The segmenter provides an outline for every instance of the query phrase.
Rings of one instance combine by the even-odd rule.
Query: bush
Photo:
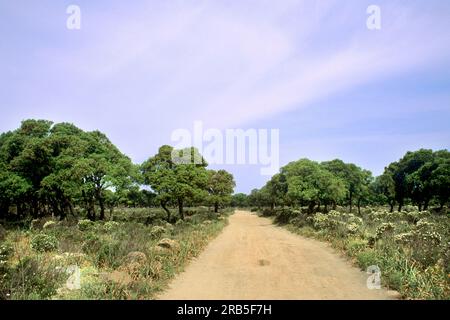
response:
[[[356,234],[359,230],[359,225],[355,223],[351,223],[346,225],[346,228],[349,234]]]
[[[103,225],[103,229],[108,232],[112,231],[119,227],[120,225],[120,223],[113,221],[109,221],[107,222]]]
[[[307,220],[305,215],[300,215],[300,216],[293,218],[288,222],[298,228],[301,228],[307,226],[308,224]]]
[[[58,246],[58,240],[54,236],[41,233],[34,236],[31,240],[31,248],[36,251],[39,252],[46,252],[56,250]]]
[[[292,210],[283,208],[284,209],[279,209],[275,211],[276,216],[275,218],[275,222],[279,224],[287,224],[291,219],[296,217],[299,213]]]
[[[23,299],[27,300],[42,299],[47,299],[56,294],[58,288],[66,277],[65,273],[57,270],[56,266],[43,264],[35,258],[31,257],[25,257],[24,259],[20,260],[18,264],[11,272],[9,282],[11,290],[11,299]]]
[[[368,241],[367,240],[359,239],[352,239],[346,244],[346,248],[350,255],[351,256],[355,256],[360,252],[366,249],[367,249],[368,243]]]
[[[426,267],[432,266],[436,264],[440,258],[445,256],[445,248],[441,246],[442,242],[442,235],[437,231],[437,227],[435,224],[431,223],[425,219],[420,219],[411,231],[399,234],[394,237],[395,241],[399,244],[401,244],[409,248],[412,254],[412,258],[423,266]]]
[[[47,221],[43,226],[44,231],[45,229],[49,229],[53,228],[58,224],[54,221],[50,220],[51,221]]]
[[[166,229],[164,227],[160,226],[153,226],[150,232],[152,238],[156,239],[161,237],[166,231]]]
[[[392,223],[382,223],[376,230],[376,239],[380,239],[383,237],[387,236],[392,235],[395,228],[394,224]]]
[[[9,289],[7,285],[8,278],[10,271],[9,273],[8,261],[11,256],[13,253],[13,247],[10,245],[6,243],[2,243],[1,245],[0,243],[0,300],[6,300],[8,297],[9,293]]]
[[[261,212],[262,216],[269,217],[274,215],[274,210],[266,208],[267,209],[263,209],[262,214]]]
[[[78,222],[78,226],[79,230],[84,231],[88,230],[95,225],[93,221],[87,219],[83,219]]]
[[[359,266],[364,270],[366,270],[369,266],[376,265],[379,263],[379,257],[376,251],[371,249],[367,249],[358,253],[356,256]]]

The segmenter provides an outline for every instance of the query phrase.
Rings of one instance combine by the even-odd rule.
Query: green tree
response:
[[[383,204],[385,203],[389,204],[390,208],[390,212],[393,212],[395,203],[396,196],[395,191],[395,183],[392,176],[391,172],[386,168],[384,173],[376,178],[372,186],[376,195],[378,194],[379,204]]]
[[[168,202],[173,202],[177,204],[180,218],[184,220],[184,205],[187,200],[191,200],[204,199],[207,195],[206,187],[208,182],[207,163],[194,147],[181,150],[174,150],[173,147],[165,145],[161,147],[156,155],[152,157],[142,164],[141,168],[145,183],[156,193],[162,207],[166,212],[168,216],[168,220],[170,220],[170,212],[167,208]]]
[[[303,159],[290,163],[282,168],[281,172],[285,175],[288,186],[287,197],[302,205],[307,203],[309,208],[310,213],[314,212],[315,205],[318,205],[319,210],[321,204],[327,205],[334,204],[342,199],[345,194],[345,185],[342,179],[331,172],[318,163],[307,159]]]
[[[244,208],[249,206],[249,200],[247,195],[243,193],[239,193],[232,195],[231,204],[232,207],[237,207]]]
[[[422,187],[416,183],[420,181],[420,177],[414,177],[408,178],[421,168],[425,163],[433,161],[433,154],[432,150],[421,149],[414,152],[408,152],[397,162],[391,163],[386,170],[391,171],[395,185],[396,200],[398,203],[398,211],[401,211],[404,204],[405,199],[410,198],[417,204],[422,204],[424,195]]]
[[[219,171],[212,170],[208,170],[208,177],[207,188],[209,195],[209,200],[214,206],[214,210],[217,214],[219,206],[223,206],[229,204],[231,201],[231,196],[236,185],[234,180],[233,175],[224,170],[217,170]]]
[[[342,160],[336,159],[335,160],[324,162],[321,165],[326,169],[342,180],[345,184],[347,192],[347,195],[346,195],[349,207],[349,211],[352,212],[353,205],[355,197],[360,203],[363,196],[367,194],[368,182],[369,177],[368,172],[366,172],[362,169],[354,164],[350,163],[344,163]]]

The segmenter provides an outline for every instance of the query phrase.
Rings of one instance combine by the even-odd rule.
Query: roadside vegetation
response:
[[[438,151],[420,150],[415,152],[408,152],[402,159],[387,166],[383,174],[375,179],[369,171],[339,160],[319,163],[307,159],[303,159],[288,164],[262,188],[253,190],[249,196],[238,194],[233,196],[232,205],[239,207],[250,207],[264,216],[272,217],[275,222],[298,234],[330,242],[333,246],[343,252],[365,272],[369,266],[378,266],[381,272],[383,286],[396,290],[406,299],[450,299],[450,219],[448,205],[450,186],[450,153],[446,150]]]
[[[224,170],[208,170],[206,162],[196,149],[175,150],[169,146],[162,146],[157,153],[142,164],[134,164],[100,131],[86,132],[69,123],[56,124],[43,120],[25,120],[18,129],[0,135],[0,299],[152,299],[178,271],[183,269],[188,260],[198,254],[211,238],[218,234],[227,223],[228,207],[235,184],[233,176]],[[81,288],[75,288],[74,278],[80,270]]]
[[[129,209],[117,209],[113,220],[103,221],[79,220],[67,219],[63,221],[44,219],[31,225],[29,230],[22,227],[8,230],[0,248],[0,258],[2,277],[0,291],[1,299],[153,299],[178,272],[182,271],[189,259],[198,255],[210,240],[218,234],[227,223],[227,216],[230,210],[226,210],[219,215],[206,208],[188,208],[186,218],[172,225],[164,220],[166,216],[162,209]],[[80,272],[81,288],[70,288],[67,284],[73,271],[71,266],[77,266]],[[146,222],[150,216],[152,223]]]

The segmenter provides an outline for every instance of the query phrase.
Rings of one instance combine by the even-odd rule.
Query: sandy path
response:
[[[166,292],[161,295],[160,299],[200,300],[221,299],[258,299],[391,299],[394,295],[384,290],[368,290],[366,284],[367,275],[352,266],[324,243],[298,236],[272,224],[270,220],[245,211],[238,211],[229,218],[229,224],[219,236],[211,242],[198,258],[192,261],[185,271],[176,277]]]

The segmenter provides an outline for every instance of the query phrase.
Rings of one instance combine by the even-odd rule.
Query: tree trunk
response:
[[[170,210],[166,207],[166,203],[168,202],[165,201],[160,201],[160,204],[162,208],[163,208],[167,215],[167,221],[170,222],[171,215]]]
[[[183,200],[182,199],[178,199],[178,203],[179,215],[182,220],[184,220],[183,202]]]
[[[335,210],[336,210],[337,205],[336,202],[337,201],[333,201],[332,205],[332,209]]]
[[[429,203],[429,199],[425,199],[424,203],[423,210],[428,210]]]
[[[95,206],[93,199],[90,199],[88,203],[88,218],[93,221],[97,220],[96,219],[96,215]]]
[[[0,219],[2,219],[6,217],[9,213],[10,202],[8,201],[4,201],[6,202],[2,202],[0,206]]]
[[[352,210],[353,194],[354,193],[350,192],[349,197],[349,211],[351,214]]]
[[[69,213],[72,215],[70,216],[75,216],[74,208],[72,203],[69,201],[68,203]]]
[[[33,219],[37,219],[38,217],[38,202],[36,198],[34,197],[33,196],[32,203],[32,215]]]
[[[314,212],[315,202],[313,201],[311,201],[309,205],[309,208],[308,209],[310,214],[312,214]]]
[[[422,210],[422,202],[419,202],[418,205],[418,211],[421,212]]]
[[[403,200],[402,198],[399,202],[398,211],[399,212],[401,212],[403,205]]]
[[[219,203],[217,202],[215,202],[214,207],[214,212],[217,213],[218,213]]]
[[[390,212],[391,214],[394,210],[394,202],[393,201],[389,203],[390,207]]]
[[[361,200],[359,197],[357,204],[358,212],[359,216],[361,213],[360,206],[361,208]]]
[[[100,220],[104,220],[105,218],[105,209],[104,202],[102,197],[100,197],[99,200],[100,210],[100,214],[99,218]]]
[[[104,200],[103,198],[101,186],[97,186],[96,191],[96,195],[100,208],[100,213],[99,218],[100,220],[104,220],[105,216],[105,209]]]

